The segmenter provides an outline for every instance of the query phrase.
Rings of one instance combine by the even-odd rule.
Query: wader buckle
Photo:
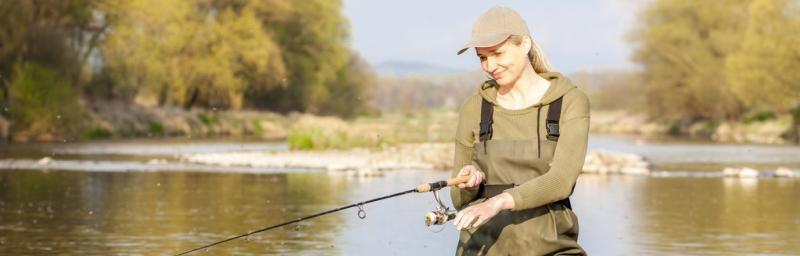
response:
[[[547,138],[548,140],[557,141],[560,135],[559,130],[559,122],[556,120],[547,120],[546,126],[547,132]]]

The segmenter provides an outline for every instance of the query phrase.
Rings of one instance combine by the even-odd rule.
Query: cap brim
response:
[[[470,48],[477,47],[488,47],[496,45],[506,40],[511,35],[507,34],[495,34],[493,35],[474,36],[470,41],[470,42],[463,46],[457,53],[458,56]]]

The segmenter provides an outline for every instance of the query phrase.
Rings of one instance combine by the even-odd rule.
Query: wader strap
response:
[[[553,141],[557,141],[560,135],[559,128],[559,123],[561,111],[562,100],[563,96],[557,99],[551,103],[548,109],[548,113],[546,119],[547,139]]]
[[[571,203],[569,197],[566,198],[555,202],[552,204],[558,204],[562,205],[566,208],[572,210]]]
[[[491,139],[493,131],[492,132],[493,114],[493,105],[485,99],[482,99],[481,112],[481,117],[479,139],[482,142]]]
[[[479,194],[476,198],[485,198],[487,199],[493,197],[502,193],[506,190],[512,188],[516,186],[515,184],[508,184],[490,185],[482,184],[480,190]],[[566,208],[572,210],[571,203],[569,197],[552,203],[554,204],[558,204],[562,205]]]

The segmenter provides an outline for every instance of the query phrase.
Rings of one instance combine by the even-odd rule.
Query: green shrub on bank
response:
[[[765,112],[758,112],[746,114],[743,119],[743,123],[747,124],[755,122],[764,122],[769,120],[776,119],[776,115],[775,112],[769,111]]]
[[[151,122],[148,127],[148,133],[152,135],[163,135],[165,130],[163,124],[162,124],[158,122]]]
[[[216,114],[212,114],[200,113],[199,115],[198,113],[198,118],[203,124],[208,125],[212,125],[217,124],[219,123],[219,119]]]
[[[11,119],[14,124],[12,128],[14,133],[28,134],[34,136],[70,137],[80,134],[84,119],[83,109],[78,102],[79,95],[76,90],[68,83],[66,78],[52,69],[33,63],[27,63],[17,67],[15,77],[10,86],[10,91],[12,106],[10,113]]]
[[[250,121],[253,127],[253,132],[256,134],[260,134],[264,132],[264,129],[262,125],[261,124],[261,120],[257,118],[254,118],[250,120]]]
[[[82,137],[85,139],[104,139],[112,137],[112,132],[107,129],[103,127],[92,127],[94,128],[87,129],[84,133]]]

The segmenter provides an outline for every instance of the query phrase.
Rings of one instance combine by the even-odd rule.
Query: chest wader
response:
[[[501,211],[481,227],[464,230],[460,234],[456,255],[581,255],[585,254],[577,243],[578,229],[577,217],[571,210],[569,197],[540,207],[516,211]],[[480,186],[477,196],[469,205],[474,205],[547,172],[550,166],[560,134],[559,127],[562,97],[547,106],[548,110],[545,125],[546,139],[541,138],[540,116],[543,106],[537,107],[536,141],[515,139],[492,140],[494,105],[484,99],[482,103],[479,142],[474,145],[473,161],[486,175],[485,183]]]

